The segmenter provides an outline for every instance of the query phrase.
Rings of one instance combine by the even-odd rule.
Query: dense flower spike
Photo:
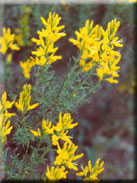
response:
[[[69,41],[76,45],[81,52],[81,57],[79,63],[83,70],[87,72],[90,71],[93,66],[97,67],[96,68],[98,78],[99,76],[99,81],[104,79],[111,83],[118,83],[118,82],[115,78],[115,77],[119,77],[118,71],[120,68],[120,66],[117,66],[121,58],[121,55],[119,51],[114,51],[115,47],[123,47],[122,40],[119,40],[119,37],[115,37],[117,31],[120,25],[120,22],[115,19],[108,23],[108,26],[106,32],[101,26],[97,25],[93,28],[93,21],[89,22],[89,20],[86,21],[85,26],[78,31],[75,32],[76,36],[76,40],[74,39],[69,39]]]
[[[58,151],[57,149],[58,156],[57,156],[55,161],[54,164],[59,166],[62,165],[63,165],[69,168],[70,169],[72,169],[76,171],[78,170],[77,165],[76,163],[72,162],[73,161],[74,161],[82,157],[84,154],[82,153],[79,155],[74,156],[76,149],[77,151],[78,146],[74,146],[76,145],[72,143],[65,142],[63,147],[62,150],[59,144],[58,145]]]
[[[14,105],[14,100],[13,102],[9,102],[7,99],[7,94],[8,93],[4,92],[1,98],[0,103],[0,143],[2,143],[6,142],[7,137],[6,136],[11,133],[11,131],[13,127],[14,126],[10,126],[10,120],[7,121],[7,119],[11,117],[16,115],[16,113],[9,113],[7,109],[13,108],[12,107],[13,103]]]
[[[23,72],[25,78],[29,79],[30,77],[30,73],[32,68],[35,64],[31,59],[27,59],[27,61],[25,62],[20,61],[20,67],[22,68]]]
[[[14,42],[15,38],[15,34],[11,34],[11,32],[10,28],[6,29],[4,26],[3,30],[3,34],[0,38],[0,53],[5,54],[7,53],[8,48],[10,48],[12,50],[19,50],[20,49]]]
[[[1,98],[0,105],[0,111],[3,110],[10,109],[14,103],[14,101],[12,102],[8,101],[7,98],[7,94],[8,93],[4,92]]]
[[[46,28],[41,31],[38,31],[39,39],[32,38],[32,41],[35,42],[38,47],[36,50],[37,51],[32,51],[32,54],[37,56],[33,59],[35,63],[35,64],[40,65],[50,64],[55,61],[62,58],[63,57],[59,56],[55,55],[55,54],[58,49],[58,47],[54,48],[54,46],[55,42],[59,40],[60,38],[65,36],[66,34],[62,32],[58,32],[60,31],[65,27],[64,25],[60,26],[57,25],[60,23],[61,18],[58,14],[52,13],[50,11],[49,16],[47,21],[42,17],[41,16],[41,20],[43,24]]]
[[[88,161],[88,166],[85,166],[85,168],[81,167],[82,168],[82,172],[77,173],[76,175],[80,176],[84,176],[85,178],[82,180],[87,181],[99,180],[97,177],[99,173],[100,175],[101,171],[102,173],[104,169],[103,166],[104,162],[103,160],[99,166],[100,158],[97,159],[99,160],[97,160],[95,165],[92,169],[91,161]]]
[[[36,103],[32,105],[30,105],[31,97],[30,95],[31,91],[31,86],[30,84],[26,84],[23,86],[23,90],[20,94],[20,96],[18,102],[15,103],[15,105],[19,111],[20,111],[25,114],[26,112],[35,108],[40,104],[38,103]]]
[[[52,137],[52,141],[53,145],[58,145],[58,140],[61,139],[64,141],[69,142],[67,143],[71,143],[70,137],[71,138],[73,137],[67,136],[68,130],[73,128],[79,124],[77,123],[72,124],[73,119],[71,118],[71,114],[69,113],[65,113],[62,117],[61,111],[59,114],[59,121],[55,127],[54,125],[54,129],[56,132]]]
[[[16,113],[9,113],[7,109],[13,108],[12,107],[14,103],[14,101],[12,102],[8,101],[7,98],[7,94],[8,93],[4,92],[1,98],[0,103],[0,113],[3,114],[4,114],[4,115],[6,119],[6,120],[11,117],[16,115]]]
[[[57,165],[56,169],[53,165],[51,168],[51,170],[49,170],[49,166],[47,166],[47,170],[46,174],[47,178],[51,181],[52,179],[52,181],[56,181],[62,179],[66,179],[66,175],[68,172],[69,171],[65,171],[65,167],[64,166],[58,167]]]
[[[13,128],[13,126],[10,126],[10,120],[7,121],[4,115],[5,114],[0,114],[0,143],[2,143],[6,142],[7,138],[7,135],[11,133],[11,131]]]

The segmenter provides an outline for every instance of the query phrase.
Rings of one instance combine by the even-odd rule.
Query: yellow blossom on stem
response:
[[[41,133],[39,128],[38,127],[38,131],[30,130],[31,133],[35,136],[41,136]]]
[[[65,167],[63,166],[59,167],[58,165],[56,168],[53,166],[52,166],[50,171],[49,166],[47,166],[47,170],[46,174],[47,178],[51,181],[56,181],[62,179],[66,179],[66,176],[68,172],[69,171],[65,171]]]
[[[11,29],[9,28],[6,29],[4,26],[3,30],[3,34],[0,38],[0,51],[2,54],[6,54],[9,47],[11,50],[20,50],[20,49],[14,42],[15,38],[15,34],[11,34]]]
[[[115,19],[108,23],[108,27],[107,27],[106,31],[103,32],[103,38],[101,42],[102,44],[102,50],[100,56],[101,61],[100,64],[96,70],[97,72],[97,74],[100,80],[104,79],[109,82],[117,84],[118,82],[119,81],[115,79],[115,77],[119,77],[118,71],[119,73],[120,66],[117,66],[121,58],[121,54],[117,51],[114,50],[115,47],[123,47],[122,40],[117,40],[120,38],[116,37],[115,36],[117,31],[120,25],[120,22]]]
[[[23,72],[25,78],[29,79],[30,77],[30,73],[32,68],[35,64],[31,59],[27,59],[27,61],[25,62],[20,61],[20,67],[22,68]]]
[[[31,91],[31,86],[30,84],[26,84],[23,86],[23,90],[20,94],[20,96],[18,102],[15,103],[16,108],[20,111],[25,114],[26,112],[35,108],[40,104],[38,103],[36,103],[32,105],[30,105],[31,97],[30,95]]]
[[[120,22],[115,19],[108,23],[108,25],[106,31],[101,27],[102,26],[97,25],[93,27],[93,21],[89,22],[89,20],[87,20],[84,27],[79,29],[79,33],[78,31],[75,32],[76,36],[76,40],[72,38],[68,40],[73,43],[81,52],[81,56],[79,62],[79,64],[83,69],[86,72],[90,71],[93,66],[97,67],[96,68],[97,75],[99,79],[100,80],[104,80],[103,79],[111,83],[118,83],[118,80],[114,79],[120,75],[118,74],[120,67],[116,65],[118,64],[121,58],[121,55],[119,51],[114,50],[114,49],[119,47],[123,47],[122,40],[120,39],[119,41],[119,37],[116,37],[116,34],[120,25]]]
[[[94,27],[93,26],[93,21],[89,22],[91,21],[87,20],[84,27],[79,29],[79,33],[78,31],[75,31],[76,36],[76,40],[72,38],[68,40],[71,42],[76,46],[78,47],[78,48],[81,52],[81,57],[79,63],[79,64],[83,69],[84,71],[88,72],[93,66],[95,64],[100,61],[98,54],[98,53],[100,49],[100,41],[102,37],[104,29],[103,31],[103,28],[101,26],[97,25]]]
[[[11,133],[11,131],[13,128],[13,126],[10,126],[10,120],[7,121],[4,115],[4,114],[1,113],[0,116],[0,143],[3,142],[1,143],[5,143],[7,139],[7,135]]]
[[[86,177],[82,180],[87,181],[99,180],[97,176],[98,176],[98,174],[102,173],[104,170],[103,166],[104,162],[103,160],[99,166],[100,158],[98,158],[96,162],[94,167],[92,167],[91,162],[92,161],[88,161],[88,166],[85,166],[85,168],[81,167],[82,168],[82,172],[77,173],[76,175],[79,176],[83,176]]]
[[[54,134],[54,126],[52,126],[52,122],[48,120],[44,120],[43,118],[42,123],[42,128],[44,135],[50,134]]]
[[[7,109],[13,108],[12,107],[13,103],[14,105],[14,101],[12,102],[8,101],[7,98],[7,94],[8,93],[4,92],[1,98],[0,103],[0,143],[2,143],[6,142],[7,136],[7,135],[11,133],[11,131],[13,128],[13,126],[10,126],[10,120],[7,121],[7,119],[11,117],[16,115],[16,113],[9,113]]]
[[[75,155],[77,156],[74,155],[76,150],[77,150],[78,146],[74,146],[76,145],[72,143],[65,142],[63,147],[62,150],[60,146],[58,143],[58,148],[57,152],[58,156],[57,156],[55,161],[54,164],[55,165],[59,165],[57,166],[63,165],[69,168],[70,169],[72,169],[76,171],[78,170],[77,165],[78,164],[72,161],[74,161],[82,157],[85,154],[81,153],[80,155]]]
[[[4,92],[1,98],[0,103],[0,113],[4,113],[5,118],[7,119],[11,117],[16,115],[16,113],[9,113],[7,109],[13,108],[12,107],[14,103],[14,101],[12,102],[8,101],[7,98],[7,94],[8,93]]]
[[[53,128],[57,131],[61,131],[63,129],[64,130],[71,129],[78,125],[78,123],[76,123],[72,124],[73,120],[71,117],[71,114],[69,113],[65,113],[62,117],[61,111],[59,114],[59,121],[55,127]]]
[[[62,117],[61,111],[59,114],[59,121],[56,126],[53,126],[54,131],[56,131],[52,136],[52,141],[53,145],[58,145],[58,140],[60,139],[69,143],[71,143],[70,137],[71,138],[73,137],[66,135],[68,134],[68,130],[73,128],[79,124],[77,123],[72,124],[73,120],[71,117],[71,114],[69,113],[65,113]]]
[[[41,20],[43,24],[46,28],[41,31],[37,31],[39,38],[40,39],[32,38],[33,43],[34,41],[38,47],[36,50],[37,51],[32,51],[32,54],[36,56],[36,57],[32,59],[34,60],[35,64],[44,66],[46,64],[50,64],[55,61],[60,59],[63,57],[59,56],[55,55],[55,54],[58,49],[58,47],[54,48],[54,46],[55,42],[59,40],[62,36],[63,37],[67,35],[63,32],[59,32],[65,27],[64,25],[60,26],[58,26],[60,22],[61,18],[58,14],[52,13],[50,11],[47,21],[42,17],[41,16]]]
[[[48,135],[52,135],[52,145],[57,146],[58,144],[59,139],[60,139],[69,143],[71,143],[71,140],[69,140],[73,137],[67,135],[69,131],[68,130],[73,128],[79,124],[77,123],[72,124],[73,120],[70,113],[65,113],[62,117],[61,111],[59,114],[59,123],[58,121],[57,125],[52,125],[52,122],[48,120],[43,119],[42,122],[42,129],[44,136]],[[33,134],[36,136],[34,133]]]
[[[4,92],[1,98],[0,105],[0,110],[4,109],[2,110],[10,109],[14,103],[14,101],[12,102],[8,101],[7,98],[7,94],[8,93]]]

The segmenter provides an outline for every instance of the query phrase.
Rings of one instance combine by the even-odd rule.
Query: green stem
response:
[[[80,71],[74,72],[75,71],[78,67],[78,63],[80,59],[82,54],[83,48],[82,48],[78,55],[77,59],[75,59],[75,62],[72,68],[71,67],[69,71],[69,68],[66,73],[66,76],[58,93],[56,97],[56,100],[58,98],[62,91],[66,82],[68,81],[66,80],[71,80],[69,79],[73,78],[71,81],[71,86],[76,79],[77,77],[81,72],[81,69],[78,70]],[[68,73],[69,75],[71,77],[68,77]],[[74,73],[74,77],[72,74]]]
[[[69,70],[66,74],[65,78],[61,86],[59,91],[56,96],[56,100],[58,98],[62,91],[66,82],[68,78],[68,74]]]
[[[88,95],[94,92],[96,88],[97,90],[98,86],[99,88],[100,86],[101,81],[99,79],[98,81],[94,87],[90,89],[87,95]]]
[[[4,170],[5,168],[5,164],[6,162],[5,161],[3,149],[3,145],[1,141],[3,140],[1,138],[0,141],[0,160],[2,164],[3,165],[1,165]]]
[[[41,66],[41,71],[42,69],[41,75],[42,81],[41,85],[42,89],[42,99],[44,103],[45,99],[45,86],[44,73],[45,72],[48,70],[48,65],[43,65],[45,66]],[[43,119],[44,117],[44,106],[43,109],[43,113],[42,111],[43,115]]]
[[[22,136],[24,134],[25,124],[25,114],[23,110],[22,115]]]
[[[23,164],[22,169],[20,173],[20,176],[22,176],[24,172],[25,166],[26,164],[27,166],[27,159],[28,153],[30,142],[28,142],[28,143],[25,154],[23,158]]]
[[[80,81],[77,87],[76,91],[79,91],[80,88],[89,78],[91,76],[94,69],[94,66],[86,75],[86,76],[82,82]],[[72,94],[73,96],[73,93]]]
[[[79,74],[81,72],[81,68],[79,71],[80,72],[74,72],[74,71],[77,67],[78,69],[78,63],[80,59],[82,54],[83,48],[82,48],[76,60],[75,61],[74,66],[73,64],[73,68],[67,69],[65,79],[64,79],[62,84],[55,98],[55,100],[58,99],[58,98],[63,90],[66,83],[68,81],[72,78],[74,77],[76,79],[76,78]],[[51,111],[52,108],[56,106],[56,104],[55,103],[51,104],[51,105],[44,113],[43,111],[43,116],[42,116],[36,121],[33,123],[35,124],[39,123],[43,118],[45,114],[46,114],[50,111]],[[43,79],[43,75],[42,73],[42,77]],[[74,76],[72,74],[74,73]],[[45,83],[43,82],[42,82],[43,84]],[[74,79],[73,82],[75,81]],[[72,85],[72,82],[71,83]]]

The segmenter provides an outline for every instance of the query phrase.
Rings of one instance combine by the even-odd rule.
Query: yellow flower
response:
[[[58,140],[60,139],[69,143],[71,143],[70,137],[71,139],[72,137],[71,136],[67,136],[68,131],[64,132],[65,131],[60,131],[62,132],[55,134],[55,132],[52,136],[52,144],[54,145],[58,145]]]
[[[70,113],[65,113],[62,117],[61,111],[59,114],[59,121],[56,126],[51,124],[53,123],[52,122],[48,120],[43,119],[42,122],[42,129],[44,136],[48,135],[52,135],[52,145],[57,146],[60,144],[58,143],[59,139],[60,139],[69,143],[72,143],[70,139],[71,138],[73,137],[67,135],[68,133],[68,129],[71,129],[75,127],[78,123],[76,123],[72,124],[73,120],[71,117]],[[41,134],[35,131],[31,130],[31,132],[35,135],[33,136],[39,136],[36,134]]]
[[[46,174],[47,178],[51,181],[56,181],[62,179],[66,179],[66,175],[68,172],[69,171],[65,171],[65,167],[63,166],[59,167],[58,165],[56,168],[53,166],[52,165],[51,170],[49,170],[49,166],[47,166],[47,170]]]
[[[55,130],[59,132],[60,131],[63,129],[64,130],[71,129],[78,125],[78,123],[76,123],[72,124],[73,120],[71,117],[71,114],[69,113],[65,113],[62,117],[61,111],[59,114],[59,121],[55,127],[54,128]]]
[[[76,146],[72,143],[65,142],[63,148],[61,149],[58,143],[58,151],[57,149],[58,156],[57,156],[55,161],[54,164],[55,165],[59,165],[57,166],[63,165],[69,168],[70,169],[72,169],[76,171],[78,170],[77,165],[75,162],[71,162],[74,161],[77,159],[81,158],[83,155],[83,153],[82,153],[79,155],[74,156],[76,149],[77,151],[78,146]]]
[[[6,124],[6,119],[3,114],[0,114],[0,143],[3,142],[1,143],[5,143],[7,139],[7,137],[6,136],[11,133],[11,131],[13,128],[13,126],[10,126],[10,121],[9,119],[7,123]]]
[[[4,92],[1,98],[0,105],[1,106],[3,107],[4,110],[9,109],[11,108],[14,103],[14,100],[13,102],[9,102],[7,99],[7,94],[8,93]],[[0,106],[0,109],[2,108]]]
[[[43,118],[42,123],[42,128],[44,135],[50,134],[54,134],[54,126],[52,126],[52,122],[48,120],[44,120]]]
[[[6,119],[6,120],[11,117],[16,115],[16,113],[10,113],[6,110],[11,108],[12,108],[12,107],[14,103],[14,101],[12,102],[8,101],[7,98],[7,94],[8,93],[4,92],[1,98],[0,103],[0,113],[2,113],[3,115],[3,112],[5,117]]]
[[[32,51],[32,54],[37,56],[35,57],[36,58],[32,60],[35,60],[35,64],[40,65],[50,64],[56,61],[57,60],[61,59],[63,57],[59,56],[55,55],[55,54],[58,49],[57,46],[55,49],[54,46],[55,42],[59,40],[62,36],[63,37],[67,35],[63,32],[59,32],[65,27],[64,25],[60,26],[57,25],[59,24],[61,19],[58,14],[52,13],[50,11],[49,16],[47,21],[42,17],[41,16],[41,20],[43,24],[46,28],[41,31],[37,31],[39,38],[40,39],[32,38],[33,43],[34,41],[38,47],[36,50],[37,51]]]
[[[99,166],[100,158],[98,158],[94,167],[92,169],[91,161],[88,161],[88,166],[85,166],[85,168],[81,167],[82,168],[82,172],[77,173],[76,175],[79,176],[83,176],[86,178],[82,179],[85,181],[100,180],[97,178],[98,174],[102,173],[104,170],[103,166],[104,162],[103,160]]]
[[[79,33],[78,31],[75,32],[76,36],[76,40],[72,38],[68,40],[71,42],[76,46],[77,46],[81,53],[81,58],[80,56],[79,64],[83,69],[83,71],[88,72],[89,72],[94,65],[96,68],[97,75],[99,79],[100,80],[104,80],[103,79],[111,83],[118,83],[118,82],[115,78],[115,77],[119,77],[118,72],[120,68],[120,67],[116,65],[118,64],[121,58],[121,54],[117,51],[114,51],[115,47],[123,47],[122,40],[115,36],[120,25],[120,22],[115,19],[108,23],[108,25],[106,31],[101,27],[102,26],[97,25],[93,27],[93,21],[89,22],[89,20],[86,21],[84,27],[79,29]]]
[[[13,108],[12,107],[13,103],[14,105],[14,101],[12,102],[8,101],[7,98],[7,94],[8,93],[4,92],[1,98],[0,103],[0,144],[2,141],[2,143],[6,142],[7,136],[7,135],[11,133],[11,131],[13,128],[13,126],[10,126],[10,120],[7,121],[7,119],[11,117],[16,115],[16,113],[9,113],[7,109]]]
[[[107,30],[105,32],[105,36],[107,36],[109,40],[112,40],[114,37],[120,25],[120,21],[117,21],[117,19],[116,19],[112,20],[112,21],[108,23]]]
[[[78,48],[82,53],[81,52],[81,57],[79,63],[79,64],[83,69],[83,70],[87,72],[90,71],[94,64],[95,64],[100,61],[98,54],[98,53],[100,50],[100,46],[101,42],[100,41],[103,35],[103,31],[104,31],[102,27],[98,25],[97,24],[94,28],[93,25],[93,21],[89,22],[91,21],[87,20],[84,27],[79,29],[79,33],[78,31],[75,31],[76,36],[76,40],[72,38],[68,40],[71,42],[76,46],[78,47]]]
[[[2,54],[6,54],[8,49],[9,48],[13,50],[20,50],[20,48],[15,44],[14,43],[15,38],[15,34],[11,34],[11,32],[10,28],[6,29],[4,26],[3,30],[3,34],[0,38],[0,51]]]
[[[71,114],[69,113],[65,113],[62,117],[61,111],[59,114],[59,121],[56,126],[53,126],[54,131],[56,131],[52,137],[52,141],[53,145],[58,145],[58,140],[60,139],[69,143],[71,143],[70,137],[71,138],[72,138],[71,136],[67,136],[68,130],[73,128],[79,124],[77,123],[72,124],[73,120],[71,117]]]
[[[39,128],[38,127],[38,131],[30,130],[31,133],[35,136],[41,136],[41,133]]]
[[[36,64],[34,62],[29,59],[28,58],[26,62],[22,62],[21,60],[20,65],[23,70],[24,77],[28,79],[30,78],[30,74],[32,67]]]
[[[15,103],[16,108],[23,113],[27,113],[26,112],[35,108],[40,104],[38,103],[36,103],[32,105],[30,105],[31,98],[30,94],[31,90],[31,86],[30,84],[26,84],[23,86],[23,90],[20,94],[20,96],[18,102]]]

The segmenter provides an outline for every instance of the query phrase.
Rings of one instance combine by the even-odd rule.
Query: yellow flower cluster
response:
[[[49,170],[49,166],[47,166],[47,171],[46,176],[47,176],[49,180],[53,180],[53,181],[57,180],[55,181],[62,179],[66,179],[66,175],[68,172],[69,171],[65,171],[65,167],[63,166],[60,167],[62,168],[56,167],[56,169],[53,165],[51,168],[51,170]]]
[[[70,139],[71,138],[73,137],[67,136],[68,132],[68,130],[73,128],[77,125],[79,124],[77,123],[72,124],[73,121],[71,117],[70,113],[65,113],[62,117],[61,111],[59,114],[59,123],[58,121],[57,125],[52,125],[52,122],[48,120],[44,120],[43,118],[42,123],[42,127],[43,133],[46,137],[46,135],[50,135],[51,133],[52,137],[52,144],[55,145],[59,146],[59,141],[58,143],[59,139],[60,139],[69,143],[72,143]],[[41,136],[41,133],[39,127],[37,131],[31,130],[29,131],[35,136]]]
[[[5,54],[7,53],[8,48],[10,48],[12,50],[19,50],[20,49],[14,42],[15,38],[15,34],[11,34],[11,32],[10,28],[6,29],[4,26],[3,30],[3,34],[0,38],[0,53]]]
[[[41,31],[37,31],[39,38],[40,39],[32,38],[33,43],[34,41],[38,47],[37,47],[36,51],[32,51],[32,54],[37,56],[35,58],[31,57],[30,58],[30,59],[25,62],[20,62],[20,65],[23,70],[24,76],[29,79],[30,78],[30,74],[31,68],[35,65],[39,65],[43,66],[46,64],[50,64],[62,58],[62,56],[55,55],[55,54],[58,49],[58,47],[54,48],[54,44],[62,37],[66,36],[67,35],[63,32],[59,32],[65,27],[64,25],[60,26],[58,26],[60,22],[61,18],[58,14],[52,13],[50,11],[49,16],[47,21],[42,17],[41,16],[41,20],[43,24],[46,28]]]
[[[13,128],[13,126],[10,126],[10,120],[7,119],[13,116],[17,114],[13,113],[9,113],[7,109],[10,109],[14,103],[14,100],[13,102],[9,102],[7,99],[7,94],[8,93],[4,92],[1,98],[0,103],[0,144],[2,141],[2,143],[6,142],[7,137],[6,136],[11,133],[11,131]]]
[[[31,97],[30,95],[31,91],[31,86],[30,84],[26,84],[23,86],[23,90],[20,94],[20,96],[18,102],[15,103],[16,108],[20,111],[23,113],[21,114],[25,114],[26,112],[31,110],[35,108],[40,104],[38,103],[36,103],[32,105],[30,105]]]
[[[77,173],[76,175],[78,176],[82,176],[86,177],[82,180],[87,181],[100,180],[97,178],[98,174],[102,173],[104,170],[103,166],[104,162],[103,160],[99,166],[100,158],[98,158],[94,167],[92,169],[91,161],[88,161],[88,166],[85,166],[85,168],[81,167],[82,168],[82,172]]]
[[[97,25],[93,27],[93,21],[91,21],[87,20],[84,27],[79,29],[79,33],[78,31],[75,32],[76,36],[76,40],[72,38],[68,40],[73,43],[81,52],[81,57],[79,63],[79,64],[83,69],[83,70],[87,72],[90,71],[93,66],[97,66],[96,67],[97,74],[100,80],[104,79],[111,83],[118,83],[118,81],[113,77],[117,77],[119,76],[117,72],[120,68],[120,67],[116,65],[118,64],[121,58],[121,55],[119,51],[114,51],[115,47],[121,47],[123,46],[122,41],[118,39],[120,38],[115,36],[118,29],[120,25],[120,22],[115,19],[108,23],[108,25],[106,31],[101,27],[102,26]]]
[[[61,149],[59,144],[58,146],[58,151],[57,149],[58,156],[57,156],[55,161],[54,164],[54,165],[58,165],[59,166],[63,165],[70,169],[72,169],[76,171],[78,170],[77,166],[76,166],[77,164],[73,162],[72,161],[76,160],[82,157],[84,154],[82,153],[79,155],[74,156],[76,149],[77,151],[78,146],[77,146],[71,142],[72,143],[65,142],[63,148]]]
[[[55,54],[58,49],[58,47],[54,48],[54,46],[55,42],[59,40],[60,38],[65,36],[66,34],[62,32],[58,32],[60,31],[65,27],[64,25],[60,26],[57,25],[60,23],[61,18],[58,14],[52,13],[50,11],[49,16],[47,21],[42,17],[41,16],[41,20],[43,24],[44,26],[45,24],[46,29],[42,29],[42,31],[38,31],[39,39],[33,38],[32,39],[33,43],[34,41],[38,47],[36,50],[37,51],[32,51],[32,54],[35,55],[36,55],[35,62],[38,65],[42,65],[42,66],[46,64],[50,64],[55,61],[62,58],[63,57],[59,56],[55,55]]]
[[[30,78],[30,73],[32,68],[35,64],[31,59],[27,59],[27,61],[25,62],[20,61],[20,65],[23,71],[24,77],[28,79]]]
[[[54,162],[54,166],[51,167],[51,171],[49,168],[49,166],[47,166],[47,170],[46,175],[49,180],[59,180],[63,178],[66,178],[68,171],[66,171],[66,168],[76,170],[74,171],[78,171],[77,163],[74,161],[82,157],[85,154],[81,153],[80,155],[75,155],[75,153],[78,148],[75,144],[74,145],[70,139],[71,138],[73,137],[67,136],[68,130],[74,128],[79,123],[73,123],[72,125],[73,120],[71,117],[70,113],[66,113],[62,116],[61,111],[59,114],[59,120],[57,124],[56,125],[52,125],[52,122],[47,120],[42,119],[42,129],[44,136],[47,135],[52,135],[51,140],[52,138],[52,145],[57,146],[57,156]],[[41,133],[39,127],[37,131],[31,130],[29,131],[35,136],[41,136]],[[97,176],[101,171],[99,173],[98,166],[98,162],[97,162],[94,169],[92,169],[92,172]],[[64,144],[62,148],[61,147],[59,142],[61,142],[58,140],[63,140],[64,142]],[[100,167],[104,165],[102,163]],[[90,178],[92,179],[91,175]],[[93,172],[97,171],[96,172],[96,173]]]

